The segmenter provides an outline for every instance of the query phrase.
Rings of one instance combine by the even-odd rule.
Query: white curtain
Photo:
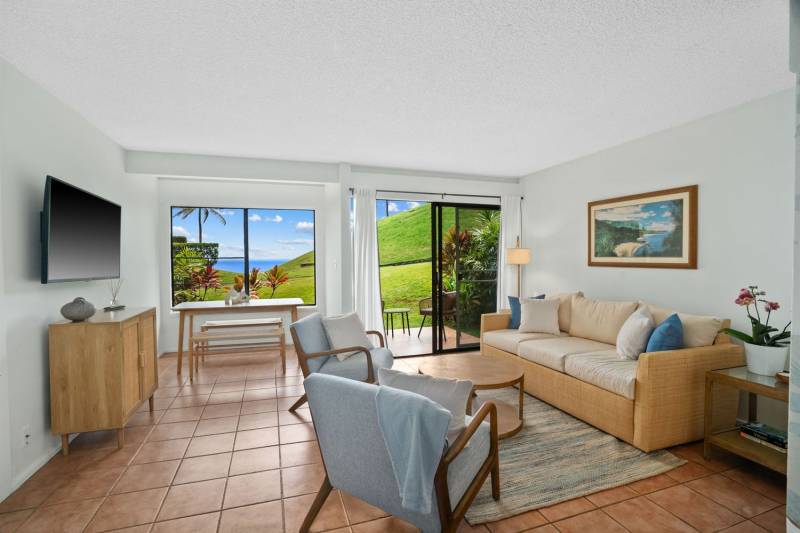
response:
[[[354,223],[353,228],[353,270],[354,278],[353,282],[354,308],[367,330],[383,331],[382,318],[377,235],[376,204],[376,191],[372,189],[355,188],[353,192]]]
[[[516,246],[517,237],[521,237],[521,196],[501,196],[501,227],[499,257],[498,263],[499,267],[498,275],[497,304],[498,309],[509,308],[508,295],[517,296],[517,286],[516,266],[508,265],[506,259],[506,249]]]

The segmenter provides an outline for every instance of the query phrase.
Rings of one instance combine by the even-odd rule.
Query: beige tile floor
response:
[[[296,532],[322,480],[323,471],[308,409],[299,409],[294,415],[287,410],[302,391],[302,380],[292,353],[286,376],[276,373],[276,354],[209,358],[192,385],[176,375],[176,358],[164,356],[160,361],[160,387],[156,394],[154,414],[142,408],[126,428],[126,445],[118,451],[114,432],[83,434],[74,440],[70,456],[57,455],[0,505],[0,532],[110,531],[145,532]],[[689,461],[686,465],[659,476],[478,527],[461,526],[462,531],[476,530],[482,533],[642,531],[713,531],[744,532],[784,531],[785,478],[730,457],[704,461],[700,443],[676,447],[672,451]],[[415,530],[410,526],[349,495],[334,491],[314,524],[314,530],[359,533]],[[397,360],[397,368],[413,371],[423,358]]]

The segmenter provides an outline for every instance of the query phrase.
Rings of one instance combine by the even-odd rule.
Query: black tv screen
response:
[[[120,277],[121,206],[113,203],[51,176],[47,176],[42,217],[42,283],[85,280],[111,279]]]

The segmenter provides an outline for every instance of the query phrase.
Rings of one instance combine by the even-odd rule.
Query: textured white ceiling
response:
[[[90,1],[0,0],[0,54],[128,149],[351,163],[492,175],[521,175],[654,132],[793,86],[788,69],[788,0],[730,0],[368,1],[98,0]]]

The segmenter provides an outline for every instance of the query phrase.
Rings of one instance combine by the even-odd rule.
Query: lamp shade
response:
[[[511,265],[524,265],[530,263],[531,258],[530,249],[524,248],[515,247],[513,248],[507,248],[507,263]]]

